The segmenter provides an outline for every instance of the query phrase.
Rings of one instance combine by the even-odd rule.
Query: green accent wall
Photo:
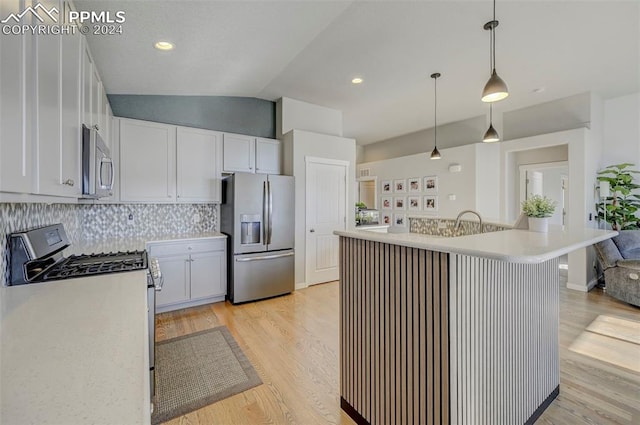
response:
[[[241,97],[211,96],[146,95],[108,95],[109,100],[114,116],[220,131],[236,133],[268,138],[275,138],[275,102],[255,98]]]

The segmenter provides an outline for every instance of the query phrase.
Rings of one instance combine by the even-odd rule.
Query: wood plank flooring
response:
[[[236,306],[226,303],[218,303],[157,315],[157,341],[221,325],[227,326],[259,374],[264,384],[169,422],[170,425],[255,424],[354,424],[339,406],[339,360],[338,281],[301,290],[289,295],[268,300]],[[640,321],[640,310],[610,297],[598,288],[587,294],[565,289],[561,284],[560,320],[561,394],[540,418],[537,424],[603,424],[640,424],[640,374],[596,358],[570,351],[569,347],[599,315],[604,315]]]

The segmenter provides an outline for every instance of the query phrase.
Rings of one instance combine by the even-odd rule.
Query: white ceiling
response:
[[[344,136],[356,138],[359,144],[371,143],[433,126],[433,72],[443,73],[438,82],[438,124],[452,122],[488,113],[487,106],[480,101],[480,93],[489,75],[489,33],[481,28],[492,16],[491,0],[455,1],[236,1],[74,1],[80,10],[122,10],[127,13],[122,35],[88,37],[92,52],[108,94],[158,94],[244,96],[273,100],[284,96],[343,110]],[[640,1],[497,0],[497,71],[509,85],[510,97],[494,106],[498,113],[589,91],[597,92],[605,99],[640,91]],[[172,52],[159,52],[152,45],[159,39],[173,41],[177,47]],[[353,76],[363,76],[364,83],[355,87],[350,82]]]

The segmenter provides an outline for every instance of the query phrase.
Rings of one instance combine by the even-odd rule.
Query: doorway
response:
[[[519,200],[520,204],[531,196],[536,195],[545,196],[556,202],[556,208],[553,214],[550,218],[548,223],[552,224],[565,225],[568,206],[567,203],[568,198],[569,182],[568,177],[569,173],[568,162],[564,161],[533,164],[519,165],[520,181]]]
[[[345,161],[306,157],[306,236],[305,240],[306,256],[306,283],[309,285],[337,280],[339,276],[338,262],[339,258],[339,237],[332,233],[336,230],[342,230],[346,229],[348,205],[347,179],[349,163]]]

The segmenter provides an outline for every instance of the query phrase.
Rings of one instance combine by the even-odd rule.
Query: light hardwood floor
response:
[[[338,317],[338,282],[315,286],[278,298],[236,306],[226,303],[219,303],[157,315],[157,341],[221,325],[227,326],[261,377],[264,384],[169,422],[173,425],[254,424],[352,424],[351,419],[339,408]],[[536,423],[541,424],[640,424],[640,374],[596,358],[571,351],[569,347],[599,315],[606,315],[640,321],[640,310],[613,299],[598,288],[587,294],[565,289],[561,284],[560,326],[561,370],[560,395]],[[640,362],[640,350],[636,361]]]

